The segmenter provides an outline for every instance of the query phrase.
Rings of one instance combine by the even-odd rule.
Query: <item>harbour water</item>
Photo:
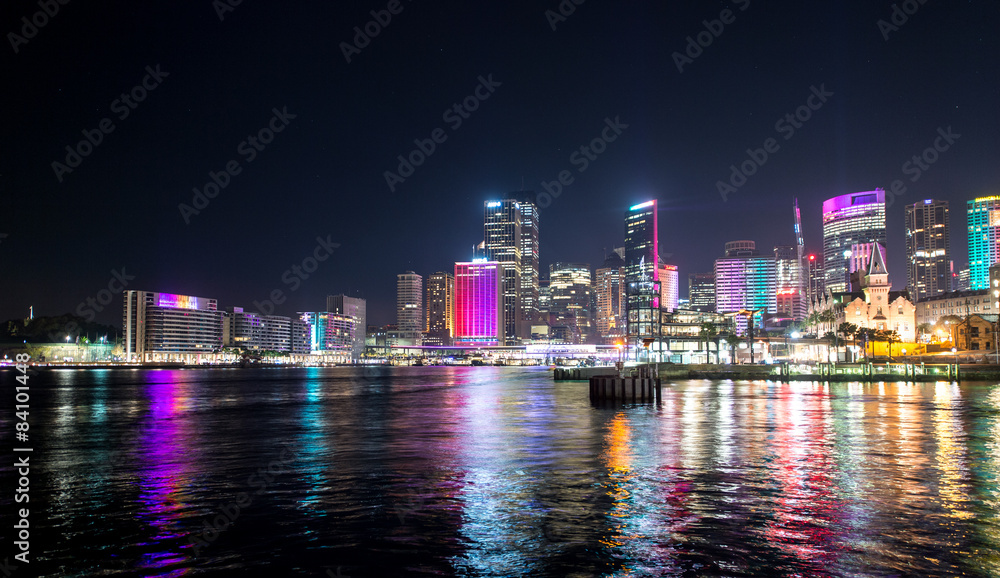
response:
[[[403,368],[40,371],[31,376],[31,565],[19,564],[13,575],[66,576],[876,576],[1000,576],[1000,385],[992,383],[838,384],[689,380],[663,383],[661,404],[591,405],[586,382],[553,382],[545,368],[427,367]],[[11,459],[15,371],[0,369],[3,503],[9,513],[16,478]],[[18,553],[5,529],[1,561]]]

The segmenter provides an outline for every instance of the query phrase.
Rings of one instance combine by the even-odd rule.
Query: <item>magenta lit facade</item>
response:
[[[502,285],[501,263],[493,261],[457,262],[455,268],[454,318],[455,326],[454,344],[459,345],[472,345],[495,346],[503,344]]]

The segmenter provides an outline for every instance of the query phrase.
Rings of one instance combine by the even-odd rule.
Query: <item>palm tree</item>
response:
[[[811,329],[818,324],[819,312],[813,311],[806,317],[805,322],[806,326]]]
[[[709,354],[709,342],[715,339],[718,334],[717,329],[713,323],[706,322],[701,325],[699,333],[699,338],[705,340],[706,363],[710,363]],[[716,347],[717,353],[717,363],[718,361],[718,351]]]
[[[820,314],[817,320],[826,324],[826,328],[829,333],[833,323],[836,321],[836,316],[831,309],[827,309]]]
[[[736,359],[736,349],[741,342],[742,342],[742,338],[735,333],[730,331],[721,336],[729,344],[732,362],[735,363]]]

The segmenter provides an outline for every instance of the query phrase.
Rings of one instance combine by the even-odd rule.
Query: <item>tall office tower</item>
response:
[[[327,312],[299,312],[300,320],[309,325],[310,335],[310,348],[312,353],[326,355],[334,355],[344,361],[351,359],[356,335],[358,329],[353,316]]]
[[[549,274],[551,297],[550,314],[553,326],[564,326],[570,328],[572,337],[567,340],[576,343],[589,343],[594,336],[592,317],[592,287],[590,265],[585,263],[555,263],[550,266],[550,276]]]
[[[907,267],[907,287],[913,301],[921,301],[951,291],[949,201],[928,199],[905,207],[905,224]]]
[[[519,345],[523,330],[521,296],[523,224],[522,202],[507,199],[499,201],[489,201],[484,203],[484,232],[485,254],[487,260],[501,263],[503,278],[503,298],[504,314],[503,318],[504,336],[504,345],[513,346]]]
[[[473,262],[459,262],[455,264],[455,306],[455,334],[452,341],[454,345],[489,346],[502,345],[504,341],[503,308],[503,274],[501,262],[475,261]]]
[[[825,274],[822,254],[809,254],[807,260],[807,297],[810,303],[821,298],[826,294],[825,285]]]
[[[968,201],[967,205],[968,233],[969,275],[968,285],[971,290],[988,289],[988,270],[990,266],[1000,261],[1000,196],[987,196]]]
[[[668,264],[660,263],[659,267],[658,276],[660,280],[660,303],[661,309],[667,312],[673,312],[678,309],[679,299],[679,276],[677,266]]]
[[[604,343],[612,344],[624,337],[625,333],[624,320],[625,308],[624,261],[617,252],[612,252],[605,260],[601,268],[597,269],[595,273],[595,289],[596,311],[595,317],[597,333]]]
[[[688,293],[689,307],[694,310],[705,312],[715,312],[715,273],[710,273],[690,274],[688,280]]]
[[[807,303],[797,247],[791,246],[775,246],[774,251],[776,270],[777,294],[776,298],[777,314],[781,317],[797,320],[802,320],[806,316]]]
[[[327,312],[350,316],[355,319],[354,342],[352,349],[352,360],[358,360],[363,356],[366,340],[367,321],[366,312],[366,300],[340,294],[327,296]]]
[[[549,280],[547,276],[540,276],[539,285],[539,297],[538,308],[540,317],[544,320],[547,320],[551,307],[551,292]]]
[[[876,242],[886,246],[885,203],[885,192],[882,188],[873,191],[847,194],[826,200],[823,205],[823,221],[825,289],[831,292],[843,292],[847,289],[849,271],[847,265],[850,249],[852,244]]]
[[[521,271],[520,290],[522,329],[522,338],[530,338],[530,332],[531,324],[539,319],[538,301],[539,297],[539,211],[535,204],[529,201],[520,201],[522,219],[521,230]],[[519,193],[530,197],[535,194],[531,191]]]
[[[196,355],[220,351],[222,344],[222,317],[215,299],[127,289],[124,293],[123,313],[124,343],[124,354],[127,361],[191,361]]]
[[[631,207],[625,214],[625,266],[627,305],[627,334],[629,343],[634,344],[643,339],[660,337],[661,330],[659,272],[657,267],[658,251],[658,229],[657,200],[652,200]]]
[[[721,313],[730,313],[745,310],[766,312],[773,314],[777,312],[777,278],[775,258],[771,256],[762,256],[744,246],[738,251],[731,244],[727,243],[727,252],[728,256],[715,261],[716,299],[716,312]]]
[[[758,255],[755,242],[751,240],[739,240],[725,243],[724,250],[724,254],[726,257],[749,256]]]
[[[407,271],[406,273],[397,275],[397,320],[399,345],[418,345],[422,344],[421,335],[424,324],[423,301],[423,288],[422,277],[412,271]]]
[[[430,338],[442,345],[450,345],[454,330],[454,277],[451,273],[443,272],[436,272],[427,278],[425,306],[426,310],[426,324],[425,328]]]

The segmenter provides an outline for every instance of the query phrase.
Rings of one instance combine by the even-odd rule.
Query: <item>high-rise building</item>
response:
[[[426,310],[426,324],[425,329],[429,338],[435,342],[444,345],[450,345],[455,331],[454,318],[454,276],[447,272],[436,272],[427,278],[425,306]]]
[[[625,266],[627,305],[627,334],[630,344],[638,344],[639,340],[660,338],[661,332],[660,299],[661,301],[658,265],[658,229],[657,200],[652,200],[631,207],[625,214]]]
[[[411,270],[397,276],[397,315],[398,337],[400,345],[418,345],[422,344],[421,335],[424,325],[423,298],[423,286],[422,277]]]
[[[951,287],[949,202],[929,199],[905,207],[905,224],[907,268],[907,287],[913,299],[918,302],[948,292]]]
[[[848,267],[849,252],[853,244],[876,242],[886,246],[885,203],[885,192],[882,188],[877,190],[842,195],[826,200],[823,205],[823,221],[825,289],[831,292],[843,292],[847,290],[849,272]]]
[[[503,308],[503,272],[501,262],[476,261],[474,262],[459,262],[455,264],[455,334],[452,341],[456,345],[474,345],[491,346],[502,345],[504,341]]]
[[[612,252],[605,260],[601,268],[597,269],[595,273],[595,289],[596,311],[595,317],[597,333],[604,343],[615,343],[623,338],[625,334],[624,320],[625,310],[624,261],[617,252]]]
[[[679,299],[679,276],[677,266],[661,263],[659,266],[658,276],[660,281],[660,294],[661,298],[660,303],[661,309],[667,312],[673,312],[678,309]]]
[[[355,317],[351,316],[328,312],[299,312],[300,320],[309,325],[310,337],[310,349],[312,353],[326,355],[335,355],[346,361],[352,358],[356,332]]]
[[[694,310],[705,312],[715,312],[715,275],[713,271],[712,273],[702,273],[690,274],[688,280],[688,295],[689,307]]]
[[[520,297],[522,326],[522,338],[530,338],[530,325],[539,318],[538,304],[539,294],[539,212],[537,206],[531,201],[520,201],[522,221],[521,226],[521,278],[520,283],[521,293]],[[534,192],[528,191],[519,195],[533,196]]]
[[[223,347],[237,347],[245,350],[291,352],[291,318],[282,316],[266,315],[254,312],[245,312],[242,307],[232,307],[223,313]]]
[[[549,276],[551,296],[550,315],[553,327],[563,326],[569,328],[573,338],[567,341],[578,343],[589,343],[594,336],[592,320],[592,286],[590,266],[585,263],[555,263],[550,266]]]
[[[151,361],[191,361],[196,355],[218,352],[222,346],[222,313],[217,308],[217,301],[214,299],[148,291],[128,290],[124,292],[123,314],[125,360],[142,362]]]
[[[825,274],[822,254],[809,254],[807,260],[807,299],[811,303],[825,295]]]
[[[354,334],[354,341],[352,349],[352,359],[356,361],[362,357],[365,349],[367,324],[366,307],[366,299],[351,297],[340,294],[328,296],[326,311],[353,317],[355,321]]]
[[[806,299],[797,246],[774,246],[774,253],[776,272],[776,298],[777,316],[801,321],[805,317],[808,303]]]
[[[742,311],[758,311],[773,314],[777,312],[777,278],[775,258],[771,256],[761,256],[744,241],[738,250],[729,243],[726,247],[728,256],[715,261],[716,312],[721,313],[730,313]]]
[[[973,199],[967,202],[969,273],[968,287],[972,290],[979,290],[988,288],[989,267],[1000,261],[1000,196],[990,196]],[[960,273],[960,288],[962,286]]]
[[[527,207],[526,203],[510,199],[496,201],[487,201],[484,205],[484,233],[485,255],[488,261],[501,263],[503,278],[503,308],[504,345],[519,345],[522,337],[526,337],[522,299],[524,291],[522,284],[524,268],[531,265],[524,262],[522,250],[526,243],[524,229],[531,229],[532,225],[537,233],[537,211]],[[533,310],[538,306],[534,303]]]

